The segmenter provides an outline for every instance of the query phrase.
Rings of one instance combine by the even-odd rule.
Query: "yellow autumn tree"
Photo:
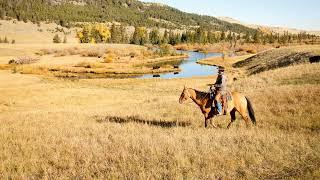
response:
[[[77,36],[79,39],[80,43],[99,43],[108,42],[109,38],[110,40],[111,34],[109,28],[105,25],[101,23],[96,23],[98,24],[87,24],[83,25],[83,27],[81,31],[77,32]]]

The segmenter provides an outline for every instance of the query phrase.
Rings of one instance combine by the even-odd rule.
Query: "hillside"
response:
[[[67,29],[57,25],[58,24],[52,23],[43,23],[43,22],[36,24],[30,23],[32,22],[26,22],[13,20],[7,21],[9,20],[0,20],[0,38],[2,38],[7,37],[9,41],[14,40],[16,44],[44,44],[53,43],[52,40],[55,34],[58,34],[62,39],[65,35],[67,39],[67,43],[76,43],[79,41],[77,40],[75,32],[76,32],[76,28]]]
[[[270,70],[294,65],[301,64],[309,63],[309,58],[320,54],[319,47],[320,46],[294,46],[290,47],[287,47],[278,49],[274,49],[260,53],[245,60],[241,61],[238,62],[233,65],[235,68],[245,68],[248,73],[251,74],[255,74]]]
[[[308,31],[300,29],[293,28],[281,27],[269,26],[263,25],[251,24],[245,23],[239,20],[233,18],[227,17],[217,17],[217,19],[231,23],[238,24],[251,28],[255,29],[259,29],[266,32],[270,32],[284,34],[282,33],[287,32],[293,34],[298,34],[303,31],[309,34],[313,34],[318,36],[320,35],[320,31]]]
[[[225,31],[229,30],[238,33],[247,33],[252,34],[256,32],[256,30],[239,24],[235,24],[220,20],[214,17],[197,15],[197,14],[186,13],[171,7],[154,3],[145,3],[135,0],[108,0],[104,1],[92,0],[83,0],[79,1],[71,0],[35,0],[31,2],[27,0],[4,0],[0,2],[0,17],[3,19],[7,17],[15,18],[26,21],[29,20],[34,22],[45,21],[54,21],[64,26],[69,26],[76,22],[112,22],[114,21],[124,23],[125,25],[168,28],[173,29],[190,29],[201,26],[214,31]]]

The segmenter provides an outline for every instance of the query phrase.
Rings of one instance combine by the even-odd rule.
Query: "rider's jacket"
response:
[[[214,84],[214,88],[215,86],[216,90],[221,91],[226,91],[227,89],[226,90],[227,83],[227,79],[226,75],[223,74],[225,73],[221,73],[219,74],[218,75],[218,76],[215,83]]]

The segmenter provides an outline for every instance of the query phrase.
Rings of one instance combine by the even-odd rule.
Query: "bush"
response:
[[[38,55],[43,56],[41,55],[46,55],[53,54],[58,52],[58,50],[54,49],[41,49],[40,51],[36,53]]]
[[[11,40],[13,41],[10,43],[15,44],[16,43],[15,40]]]
[[[255,51],[257,50],[252,49],[250,49],[245,52],[252,54],[258,53]]]
[[[103,62],[106,63],[111,63],[115,61],[113,60],[117,57],[116,56],[114,53],[111,53],[107,54],[105,57],[104,55]]]
[[[104,54],[104,49],[98,48],[92,48],[88,49],[83,49],[80,54],[82,55],[80,56],[87,57],[99,57],[99,58],[103,56]]]
[[[40,60],[38,57],[35,57],[25,56],[23,57],[17,57],[9,61],[8,64],[27,64],[34,63]]]
[[[58,34],[56,34],[53,39],[53,43],[61,43],[61,39]]]
[[[104,68],[104,65],[100,63],[92,62],[82,61],[84,62],[79,62],[79,63],[75,65],[75,67],[79,67],[90,68]]]
[[[157,51],[155,52],[161,56],[175,55],[175,51],[173,47],[171,45],[167,44],[165,45],[161,45]]]

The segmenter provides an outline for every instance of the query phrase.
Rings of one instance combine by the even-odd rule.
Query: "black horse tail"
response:
[[[249,114],[251,120],[254,125],[256,125],[256,120],[255,115],[252,104],[248,98],[246,96],[247,103],[247,107]]]

